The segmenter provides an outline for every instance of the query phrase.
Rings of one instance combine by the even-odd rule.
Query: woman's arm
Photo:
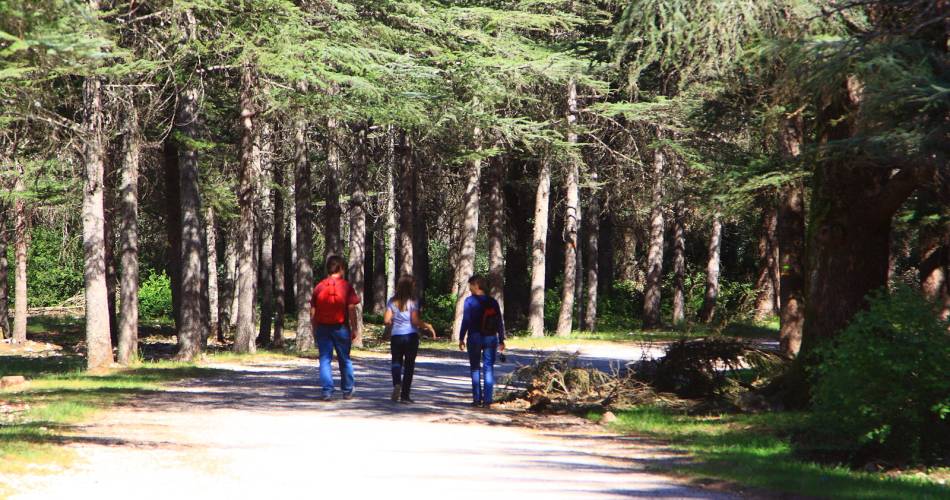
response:
[[[393,315],[392,311],[390,307],[387,307],[384,314],[384,325],[388,327],[392,326],[393,320]]]
[[[412,325],[417,329],[428,331],[432,336],[433,339],[436,338],[436,333],[432,325],[422,320],[420,314],[418,310],[413,310],[410,317]]]

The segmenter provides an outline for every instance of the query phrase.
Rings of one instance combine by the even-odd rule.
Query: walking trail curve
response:
[[[419,356],[412,405],[393,403],[388,399],[391,387],[388,358],[363,357],[356,360],[357,390],[355,399],[320,402],[314,361],[305,360],[221,366],[230,370],[219,378],[187,381],[156,393],[135,398],[81,429],[68,446],[80,456],[73,467],[57,475],[20,476],[13,484],[16,499],[96,498],[181,500],[195,498],[248,499],[333,498],[346,493],[346,498],[490,499],[732,498],[731,494],[694,488],[681,481],[646,471],[659,461],[684,459],[654,442],[608,435],[578,420],[519,416],[516,412],[472,409],[464,358]],[[503,372],[528,356],[512,355],[500,368]]]

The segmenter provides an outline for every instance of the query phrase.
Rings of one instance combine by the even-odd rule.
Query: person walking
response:
[[[384,324],[391,332],[390,342],[392,363],[392,373],[393,389],[391,397],[392,402],[413,403],[410,393],[416,358],[420,341],[419,331],[424,330],[430,332],[433,339],[437,337],[431,324],[422,321],[418,303],[415,299],[415,281],[413,277],[408,275],[404,275],[399,278],[395,288],[395,295],[389,300],[384,316]]]
[[[490,407],[493,401],[494,372],[493,367],[497,352],[505,349],[505,329],[499,303],[493,298],[485,293],[487,282],[483,277],[476,275],[469,278],[470,296],[464,301],[463,318],[460,334],[459,349],[468,351],[473,394],[473,407]]]
[[[327,277],[315,286],[311,302],[311,319],[319,352],[319,372],[323,401],[331,400],[334,389],[331,363],[334,350],[336,352],[341,376],[341,389],[345,400],[352,397],[354,389],[354,372],[350,356],[352,341],[358,336],[357,309],[360,299],[352,286],[344,277],[346,265],[342,257],[334,255],[328,258],[326,264]]]

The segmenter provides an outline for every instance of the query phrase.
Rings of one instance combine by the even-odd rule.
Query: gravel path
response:
[[[84,427],[68,446],[79,454],[75,466],[57,475],[13,477],[14,499],[96,498],[101,499],[253,499],[317,498],[346,493],[347,498],[496,499],[733,498],[731,494],[696,489],[670,478],[645,471],[656,462],[683,459],[658,444],[632,438],[610,436],[575,419],[524,417],[514,412],[470,409],[467,405],[470,387],[463,358],[419,357],[412,406],[389,402],[389,359],[365,358],[357,360],[357,398],[320,402],[314,362],[308,361],[226,366],[230,371],[220,378],[188,381],[160,393],[139,397]],[[528,353],[511,355],[502,372],[528,359]],[[605,357],[594,364],[610,364]]]

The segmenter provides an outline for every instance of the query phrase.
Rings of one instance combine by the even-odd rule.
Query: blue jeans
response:
[[[493,400],[494,371],[493,367],[499,342],[497,336],[482,336],[477,333],[469,337],[467,344],[472,381],[473,399],[474,404],[491,404]],[[484,389],[481,387],[484,382]]]
[[[331,396],[334,389],[331,364],[333,352],[336,351],[341,377],[341,388],[344,394],[348,394],[353,391],[354,383],[354,372],[352,362],[350,358],[351,343],[350,332],[347,326],[320,326],[315,329],[315,337],[319,352],[319,370],[323,396]]]

